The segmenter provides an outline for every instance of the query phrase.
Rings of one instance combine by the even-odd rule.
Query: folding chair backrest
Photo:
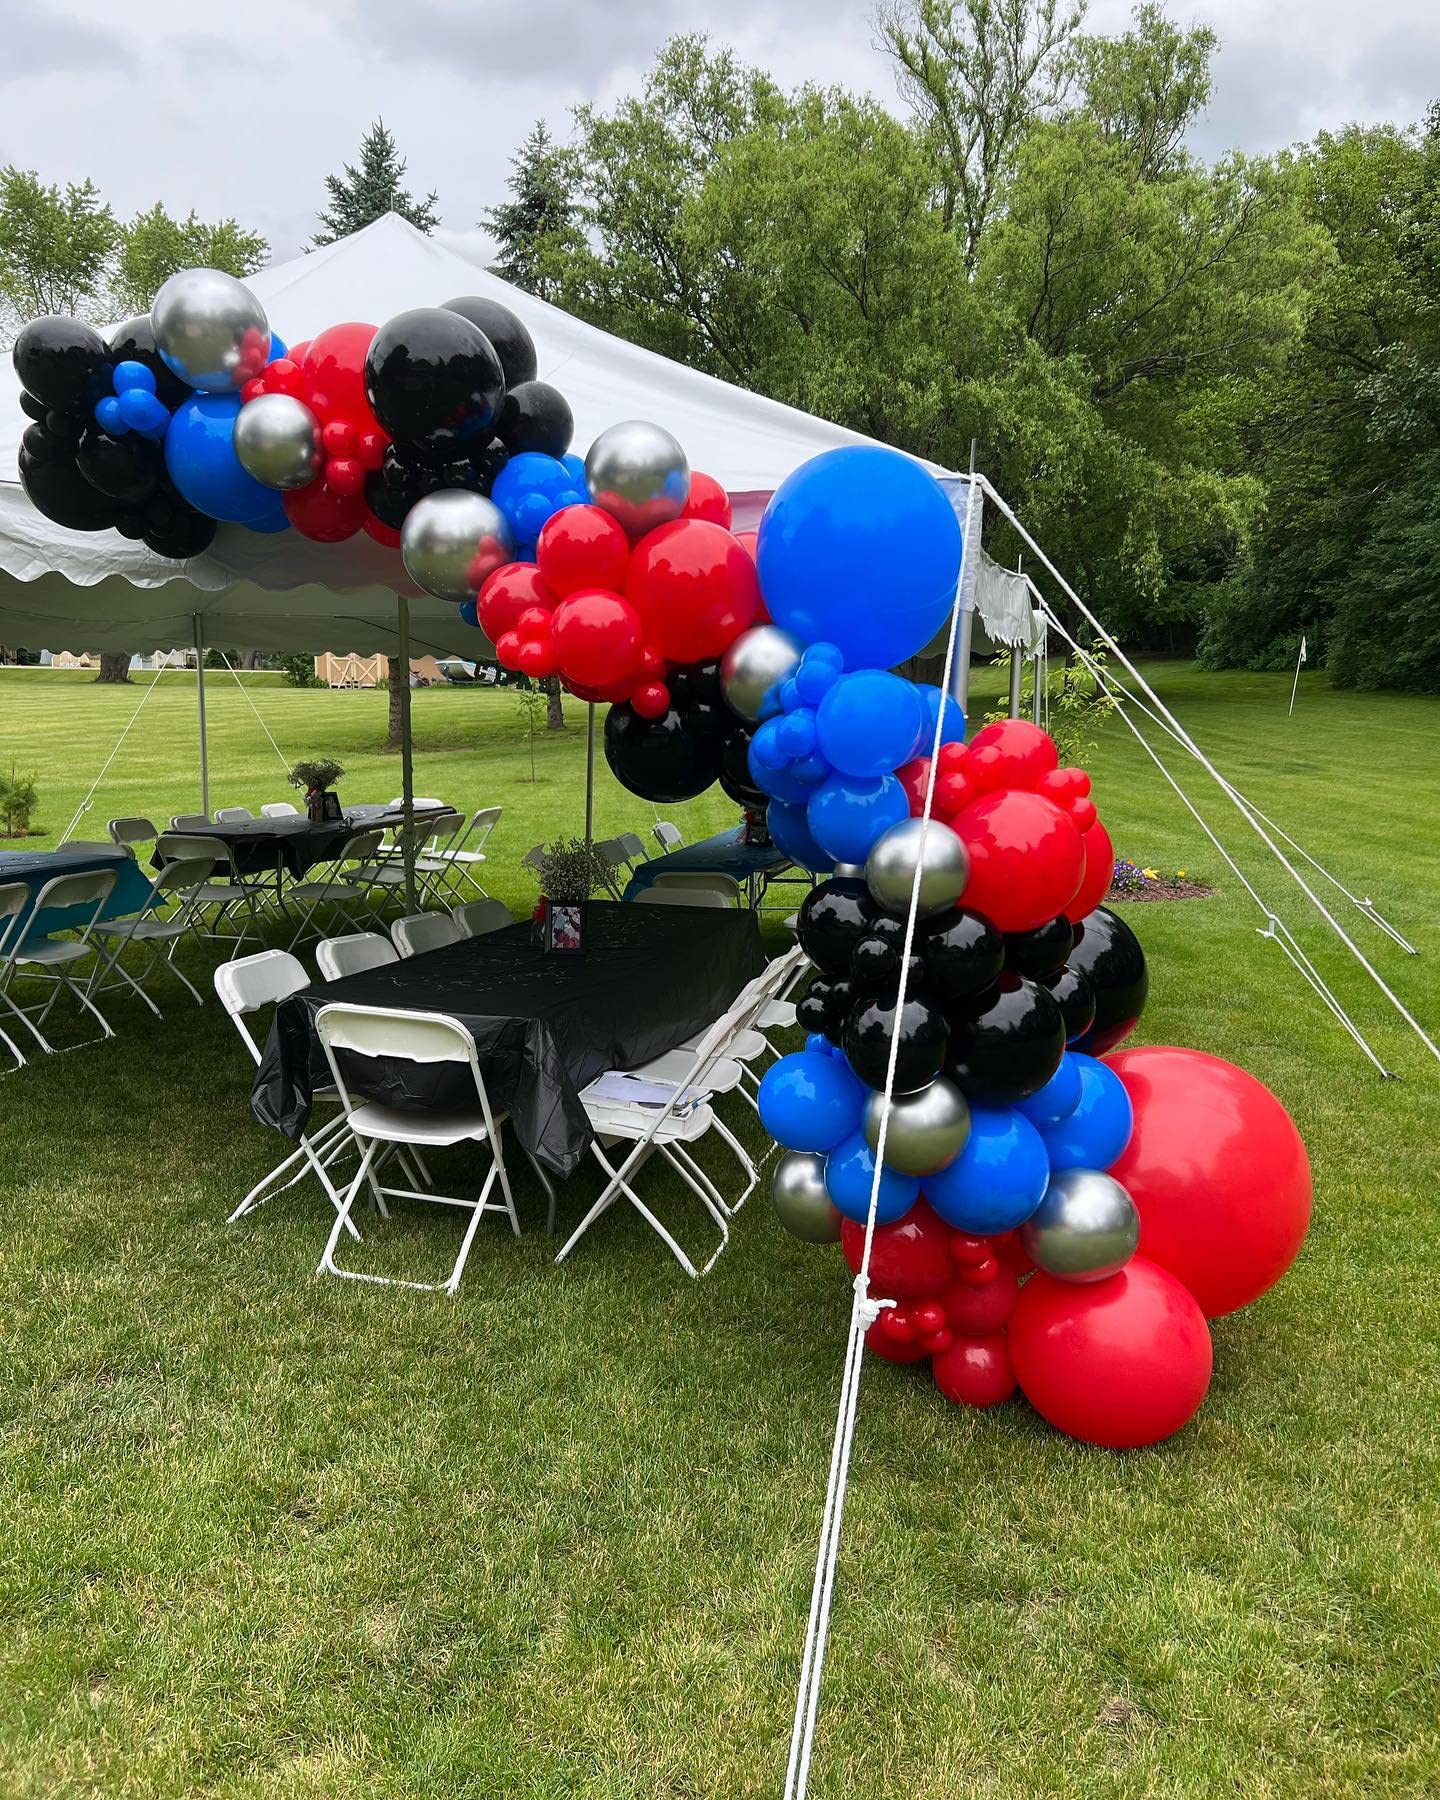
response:
[[[742,902],[742,891],[739,883],[733,878],[719,871],[693,870],[666,871],[662,869],[655,873],[654,885],[660,888],[712,893],[721,896],[725,904],[738,907]]]
[[[503,810],[501,806],[492,806],[479,809],[473,815],[467,837],[467,842],[472,835],[478,833],[475,843],[470,847],[474,849],[482,848],[486,840],[498,822]]]
[[[251,810],[243,806],[233,806],[217,809],[215,819],[217,823],[237,823],[253,821],[254,815]]]
[[[191,830],[209,826],[211,821],[207,814],[199,813],[189,813],[172,816],[171,825],[172,830],[181,831]]]
[[[167,861],[155,878],[154,889],[156,893],[183,892],[199,887],[212,876],[217,859],[215,851],[211,848],[203,854]]]
[[[464,934],[460,925],[448,912],[414,914],[396,921],[391,928],[392,938],[401,957],[410,957],[431,951],[459,942]]]
[[[415,796],[411,803],[413,809],[441,809],[445,808],[445,803],[436,798]],[[402,810],[404,806],[404,798],[402,794],[394,798],[390,803],[390,807],[396,810]]]
[[[652,827],[652,834],[665,852],[683,846],[683,835],[673,823],[657,820]]]
[[[533,846],[522,859],[522,865],[538,872],[543,861],[545,852],[544,843]]]
[[[343,860],[363,863],[372,859],[379,851],[384,835],[381,829],[361,832],[347,841],[341,854]]]
[[[156,842],[155,856],[163,864],[178,860],[198,860],[206,856],[211,857],[212,871],[218,865],[222,873],[229,872],[231,858],[228,847],[220,840],[206,836],[187,835],[182,832],[169,832],[160,834]]]
[[[643,904],[733,910],[736,902],[713,889],[683,887],[662,885],[658,882],[636,895],[637,902]]]
[[[627,861],[627,854],[622,839],[617,837],[597,842],[594,846],[595,852],[611,869],[624,865]]]
[[[113,890],[117,877],[115,868],[98,871],[85,871],[53,877],[39,891],[35,900],[35,915],[48,908],[63,908],[102,902]]]
[[[108,832],[113,843],[125,847],[138,843],[153,842],[159,834],[155,825],[148,819],[141,817],[124,817],[108,821]]]
[[[257,1066],[261,1059],[260,1046],[244,1022],[245,1016],[279,1003],[309,986],[309,976],[297,958],[285,951],[271,949],[221,964],[215,971],[213,979],[216,992]]]
[[[646,852],[642,841],[636,833],[625,833],[620,835],[616,841],[622,848],[628,861],[633,862],[647,860]]]
[[[299,808],[288,802],[262,804],[261,811],[262,817],[269,819],[275,819],[299,816]]]
[[[400,961],[399,954],[390,940],[379,933],[363,932],[320,941],[316,947],[317,964],[323,978],[328,981],[341,979],[345,976],[388,965]]]
[[[4,954],[8,940],[17,930],[17,920],[28,910],[32,897],[32,890],[27,883],[11,883],[0,886],[0,955]]]
[[[473,938],[507,927],[515,921],[504,903],[494,899],[482,899],[456,905],[452,910],[452,914],[464,937]]]
[[[457,1020],[438,1014],[335,1004],[323,1006],[316,1017],[316,1029],[324,1045],[374,1059],[396,1058],[423,1063],[476,1063],[474,1040]]]

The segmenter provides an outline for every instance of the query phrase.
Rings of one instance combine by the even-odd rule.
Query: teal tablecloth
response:
[[[706,839],[687,845],[641,864],[627,883],[623,897],[628,902],[652,885],[658,875],[673,873],[720,873],[730,876],[743,886],[753,876],[777,871],[788,865],[790,859],[776,846],[757,846],[741,842],[744,826],[736,826]]]
[[[98,850],[0,851],[0,886],[22,881],[31,889],[32,899],[10,941],[14,944],[34,908],[34,899],[49,881],[58,876],[114,868],[117,877],[115,887],[103,910],[101,918],[122,917],[140,910],[151,892],[152,881],[133,858],[118,848],[113,853]],[[44,935],[82,926],[92,906],[45,908],[37,930]]]

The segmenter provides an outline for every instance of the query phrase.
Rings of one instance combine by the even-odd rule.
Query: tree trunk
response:
[[[96,678],[97,683],[106,684],[123,684],[129,682],[130,652],[103,652],[100,657],[100,671]]]
[[[409,681],[409,665],[396,655],[388,659],[389,704],[388,709],[388,743],[391,748],[400,748],[403,738],[401,695]]]
[[[551,675],[541,679],[540,686],[548,696],[547,717],[547,731],[564,730],[563,692],[558,676]]]

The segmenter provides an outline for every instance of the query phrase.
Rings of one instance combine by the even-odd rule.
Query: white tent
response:
[[[293,531],[266,536],[222,525],[209,552],[184,563],[169,562],[112,532],[75,534],[37,514],[18,483],[17,450],[26,423],[9,359],[0,373],[0,644],[50,648],[145,650],[196,641],[220,648],[260,648],[291,652],[397,652],[396,595],[411,596],[411,644],[417,652],[482,655],[487,643],[450,605],[420,594],[407,582],[398,551],[380,548],[362,534],[340,545],[310,542]],[[500,300],[522,317],[537,345],[540,376],[562,390],[575,414],[575,447],[582,454],[602,428],[629,418],[653,418],[679,438],[693,466],[712,474],[734,497],[737,528],[756,523],[767,496],[793,469],[823,449],[869,439],[631,345],[505,283],[485,270],[456,235],[425,236],[393,213],[349,238],[264,271],[248,281],[285,342],[302,342],[327,326],[359,317],[377,325],[400,311],[472,293]]]

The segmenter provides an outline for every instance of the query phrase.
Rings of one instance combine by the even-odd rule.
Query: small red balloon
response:
[[[972,756],[994,750],[1005,773],[1005,786],[1033,788],[1058,765],[1058,751],[1052,738],[1037,725],[1022,719],[1006,719],[986,724],[973,738],[969,746]]]
[[[671,695],[668,686],[661,681],[646,681],[637,686],[631,694],[629,703],[636,714],[646,719],[658,719],[664,717],[671,707]]]
[[[680,518],[657,527],[640,539],[633,550],[625,590],[644,620],[645,636],[671,662],[688,663],[720,656],[736,636],[753,624],[760,595],[754,562],[726,529],[707,520]]]
[[[732,508],[728,493],[714,477],[697,470],[691,470],[689,496],[680,516],[687,518],[708,520],[729,530],[732,522]]]
[[[612,685],[597,687],[574,681],[561,672],[562,684],[567,692],[588,704],[616,704],[628,701],[632,686],[629,681]]]
[[[556,599],[534,564],[513,562],[493,570],[477,593],[477,611],[481,627],[489,638],[498,645],[501,636],[515,629],[516,620],[526,608],[537,605],[553,608]]]
[[[1000,1404],[1012,1397],[1016,1388],[1016,1379],[1006,1338],[1002,1332],[987,1336],[956,1338],[948,1348],[932,1358],[932,1369],[937,1385],[946,1398],[954,1403],[984,1408]]]
[[[387,435],[377,427],[360,430],[358,434],[358,455],[365,469],[371,471],[379,469],[382,465],[385,451],[390,441]]]
[[[264,394],[268,391],[263,377],[253,377],[245,381],[241,389],[241,395],[242,403],[248,403]]]
[[[326,465],[324,478],[327,486],[335,493],[348,496],[360,493],[363,489],[366,469],[357,456],[335,457],[330,458]]]
[[[949,1251],[951,1230],[922,1197],[899,1221],[875,1227],[869,1274],[872,1294],[902,1302],[940,1297],[955,1277]],[[845,1218],[841,1225],[841,1248],[853,1273],[860,1272],[865,1226]]]
[[[300,534],[320,542],[337,542],[353,536],[361,527],[367,515],[363,493],[345,494],[337,493],[321,481],[313,481],[304,487],[284,492],[282,498],[284,509],[291,523]]]
[[[1174,1275],[1138,1255],[1117,1273],[1097,1283],[1064,1282],[1039,1271],[1024,1284],[1008,1327],[1009,1348],[1019,1386],[1033,1407],[1056,1428],[1085,1442],[1119,1450],[1157,1443],[1181,1429],[1196,1414],[1209,1386],[1213,1355],[1209,1331],[1196,1300]]]
[[[555,673],[558,667],[558,659],[551,639],[521,639],[515,655],[515,666],[523,673],[535,678],[545,677]]]
[[[929,1353],[911,1331],[903,1339],[894,1335],[894,1327],[886,1323],[891,1319],[891,1312],[883,1311],[866,1333],[866,1346],[884,1359],[903,1364],[923,1361]]]
[[[584,588],[598,588],[622,592],[630,560],[630,544],[624,530],[612,515],[593,505],[571,505],[552,515],[539,534],[535,556],[542,575],[552,592],[561,597]]]
[[[359,434],[351,421],[343,418],[332,418],[322,429],[322,443],[328,457],[351,457],[357,453],[359,445]]]
[[[323,422],[342,417],[363,428],[378,427],[367,400],[364,383],[365,357],[377,328],[369,324],[346,322],[327,328],[307,343],[301,368],[303,397]],[[292,350],[290,360],[297,360]]]
[[[905,792],[911,817],[919,817],[923,814],[931,760],[927,757],[916,757],[896,771],[896,778]]]
[[[287,357],[267,363],[261,378],[265,392],[295,397],[302,391],[303,375],[300,367],[293,357]]]
[[[633,675],[642,648],[643,632],[639,611],[622,595],[598,589],[584,589],[571,594],[559,603],[553,615],[553,638],[559,666],[566,676],[586,685],[600,687],[618,684]]]
[[[1085,854],[1080,835],[1069,818],[1052,801],[1017,788],[983,795],[952,819],[952,827],[965,843],[970,859],[970,876],[962,896],[963,905],[984,915],[1003,932],[1022,932],[1036,929],[1065,910],[1077,894],[1084,871]]]
[[[1019,1291],[1018,1281],[1013,1269],[1001,1265],[994,1280],[978,1286],[959,1279],[946,1290],[943,1301],[947,1321],[957,1336],[968,1337],[985,1336],[1002,1329],[1012,1313]]]
[[[362,524],[362,529],[376,542],[388,548],[399,548],[401,541],[401,531],[380,520],[367,508]]]
[[[1208,1317],[1221,1316],[1253,1301],[1277,1282],[1297,1256],[1309,1225],[1312,1195],[1310,1167],[1300,1134],[1278,1098],[1244,1069],[1201,1051],[1174,1047],[1147,1047],[1116,1052],[1103,1059],[1119,1077],[1131,1100],[1134,1118],[1131,1139],[1110,1172],[1129,1191],[1140,1215],[1140,1251],[1182,1281]]]
[[[1111,885],[1115,860],[1113,845],[1103,822],[1097,819],[1082,836],[1085,866],[1079,889],[1063,910],[1066,917],[1073,923],[1080,921],[1102,903]]]

